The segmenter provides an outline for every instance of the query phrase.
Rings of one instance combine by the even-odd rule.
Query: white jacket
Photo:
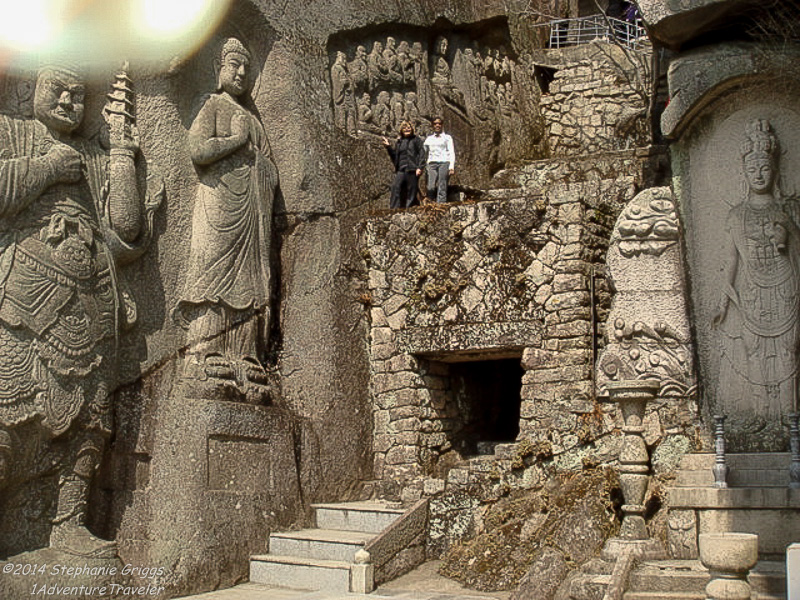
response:
[[[438,162],[445,162],[449,163],[449,169],[454,170],[455,154],[453,141],[451,136],[443,132],[438,135],[434,134],[430,134],[424,141],[424,145],[427,152],[427,163]]]

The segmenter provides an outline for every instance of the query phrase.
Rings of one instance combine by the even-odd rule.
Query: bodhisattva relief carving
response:
[[[715,411],[740,419],[777,421],[781,415],[797,409],[797,387],[800,298],[800,232],[798,228],[796,200],[783,197],[779,184],[779,141],[767,119],[757,119],[747,125],[741,155],[745,187],[744,196],[729,210],[725,223],[727,245],[723,289],[711,325],[718,330],[721,358]]]
[[[457,106],[464,106],[464,93],[453,84],[452,73],[447,58],[449,43],[446,37],[440,36],[436,41],[433,57],[434,68],[431,79],[432,83],[447,100]]]
[[[481,47],[476,41],[465,47],[453,48],[447,36],[438,36],[429,51],[425,50],[421,41],[398,40],[390,35],[384,40],[358,45],[352,50],[350,59],[345,51],[336,51],[330,70],[335,121],[337,126],[351,135],[370,133],[382,135],[394,132],[401,121],[408,120],[424,133],[429,130],[431,120],[446,104],[466,117],[486,121],[495,120],[498,128],[519,126],[514,116],[518,112],[517,101],[512,80],[516,65],[503,48]]]
[[[265,130],[258,116],[246,103],[252,80],[250,51],[237,39],[229,38],[221,45],[217,91],[206,98],[189,131],[189,148],[200,179],[193,211],[192,236],[183,294],[174,312],[175,316],[188,330],[188,347],[183,376],[191,393],[210,399],[244,400],[260,404],[268,401],[267,374],[259,358],[260,351],[267,342],[270,319],[270,265],[271,219],[278,178]]]
[[[343,52],[337,52],[337,57],[331,69],[331,77],[334,100],[335,115],[336,125],[350,133],[355,133],[357,113],[354,98],[354,83],[350,78],[347,71],[346,56]]]
[[[116,544],[93,536],[85,527],[89,488],[112,430],[112,393],[116,386],[118,341],[122,329],[132,326],[137,315],[133,301],[118,274],[117,266],[141,256],[152,236],[152,215],[161,200],[163,189],[153,198],[141,198],[136,186],[136,159],[139,149],[134,120],[132,84],[123,71],[114,82],[104,113],[106,124],[98,142],[81,138],[76,132],[83,121],[85,85],[79,69],[73,65],[53,64],[40,68],[35,88],[32,120],[0,115],[0,365],[0,485],[6,498],[58,470],[57,506],[52,518],[48,544],[59,551],[88,557],[107,558],[116,556]],[[45,473],[38,472],[43,447],[50,465]],[[48,439],[44,447],[36,439]]]

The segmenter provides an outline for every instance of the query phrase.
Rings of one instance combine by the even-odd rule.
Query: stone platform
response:
[[[149,485],[139,490],[118,492],[116,502],[130,502],[120,526],[120,557],[127,563],[165,567],[165,578],[157,583],[166,587],[168,593],[198,592],[222,586],[230,586],[247,578],[250,555],[266,552],[266,540],[271,532],[302,521],[301,477],[297,457],[298,420],[280,406],[259,406],[240,403],[197,399],[175,394],[157,412],[161,434],[155,438],[149,468]]]
[[[658,561],[642,561],[631,573],[623,600],[706,600],[705,587],[710,578],[708,570],[697,560],[660,560]],[[762,561],[750,572],[749,581],[759,600],[782,600],[786,598],[786,578],[783,563],[767,561]]]
[[[759,555],[762,559],[785,560],[786,547],[800,538],[800,489],[790,489],[788,469],[791,461],[789,453],[732,454],[726,456],[729,472],[727,488],[715,488],[711,469],[715,456],[710,454],[688,454],[683,458],[674,486],[668,489],[670,510],[669,540],[671,556],[682,558],[697,558],[697,535],[701,533],[730,531],[759,534]]]
[[[440,561],[429,561],[411,572],[380,587],[371,594],[360,594],[329,590],[310,591],[252,583],[241,584],[233,588],[187,597],[194,600],[382,600],[508,600],[511,596],[511,592],[480,592],[462,587],[459,583],[437,574]]]

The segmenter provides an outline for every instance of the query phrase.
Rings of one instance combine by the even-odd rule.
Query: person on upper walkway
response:
[[[393,146],[386,137],[381,138],[394,164],[396,175],[392,186],[390,202],[390,208],[408,208],[418,203],[416,197],[418,186],[418,181],[425,163],[425,150],[422,139],[416,135],[412,124],[408,121],[402,121],[399,125],[399,137]]]
[[[433,133],[425,138],[424,145],[427,155],[427,168],[428,172],[427,195],[429,200],[436,199],[436,203],[446,203],[449,177],[454,176],[455,152],[452,137],[443,131],[443,121],[441,117],[437,117],[432,121]]]

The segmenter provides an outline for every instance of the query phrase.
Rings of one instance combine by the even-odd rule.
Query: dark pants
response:
[[[404,208],[408,208],[417,204],[416,196],[418,187],[418,177],[415,171],[397,171],[391,190],[390,209]]]
[[[449,173],[449,162],[428,162],[427,167],[428,174],[427,197],[431,200],[436,199],[437,203],[447,203],[447,193]]]

